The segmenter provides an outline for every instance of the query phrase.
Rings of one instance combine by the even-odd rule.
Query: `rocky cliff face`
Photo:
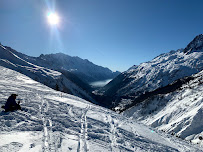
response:
[[[201,34],[197,36],[193,39],[194,40],[190,42],[184,50],[184,53],[188,53],[187,54],[191,53],[195,51],[198,51],[203,49],[203,34]]]

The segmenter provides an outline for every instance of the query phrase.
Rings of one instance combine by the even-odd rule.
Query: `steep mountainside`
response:
[[[132,103],[135,99],[144,94],[148,92],[151,92],[159,88],[161,88],[169,84],[178,79],[197,73],[203,69],[203,35],[198,35],[185,49],[181,49],[176,51],[172,51],[168,53],[162,54],[151,61],[143,63],[138,66],[133,66],[128,70],[122,73],[118,76],[112,81],[103,88],[99,93],[106,97],[106,98],[111,97],[112,101],[105,101],[104,105],[105,104],[111,106],[109,107],[114,107],[120,105],[124,106]]]
[[[56,71],[43,67],[36,65],[25,60],[20,57],[14,53],[14,51],[10,48],[0,45],[0,65],[19,72],[24,74],[31,78],[44,84],[52,88],[78,96],[84,98],[93,102],[94,101],[86,92],[86,91],[68,79],[68,78],[66,73],[62,74],[61,72]]]
[[[21,100],[22,111],[19,110],[14,112],[5,112],[0,109],[0,152],[77,152],[147,152],[203,152],[202,148],[203,142],[199,141],[199,145],[194,145],[160,131],[148,127],[137,121],[129,119],[110,110],[97,106],[77,97],[56,91],[40,83],[35,81],[24,75],[12,70],[0,66],[0,107],[5,104],[6,100],[11,93],[18,93],[17,101]]]
[[[43,55],[43,54],[38,57],[30,57],[23,54],[21,53],[16,52],[14,53],[18,53],[19,56],[25,60],[37,65],[49,68],[54,70],[61,71],[66,71],[72,73],[82,80],[87,83],[91,83],[91,82],[115,78],[116,76],[120,74],[120,72],[113,72],[109,69],[104,67],[93,64],[93,63],[86,59],[85,60],[78,57],[72,57],[68,55],[61,53],[51,54]]]
[[[112,79],[116,77],[121,72],[113,72],[109,69],[104,67],[93,64],[93,63],[86,59],[82,59],[78,57],[73,57],[60,53],[56,53],[58,54],[41,55],[37,58],[45,63],[42,64],[47,64],[47,66],[51,64],[49,63],[53,63],[53,64],[50,68],[67,70],[73,73],[79,77],[81,79],[88,83],[96,81],[99,81],[108,79]]]
[[[140,103],[124,111],[123,114],[133,118],[141,121],[146,124],[164,131],[165,132],[169,133],[188,140],[192,140],[194,142],[199,140],[203,135],[203,76],[203,69],[202,71],[194,75],[175,82],[169,85],[161,90],[155,94],[150,96],[146,99]],[[163,91],[168,88],[167,92]]]

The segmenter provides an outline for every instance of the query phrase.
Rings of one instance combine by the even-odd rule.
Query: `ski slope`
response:
[[[0,66],[0,107],[4,104],[10,94],[15,93],[19,95],[17,100],[20,100],[23,111],[10,112],[6,113],[0,110],[0,152],[53,152],[113,152],[143,152],[147,151],[158,152],[175,152],[179,151],[184,152],[199,152],[203,151],[202,147],[188,143],[182,140],[172,136],[148,127],[139,122],[132,120],[101,107],[92,104],[80,98],[67,94],[56,91],[29,78],[28,77],[17,72]]]

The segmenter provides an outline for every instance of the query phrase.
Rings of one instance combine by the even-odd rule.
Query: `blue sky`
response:
[[[84,59],[87,59],[96,64],[115,70],[124,71],[133,66],[150,60],[162,53],[183,48],[197,35],[203,33],[203,19],[202,12],[203,0],[54,0],[0,0],[0,42],[4,45],[10,46],[18,51],[31,56],[38,56],[43,53],[45,54],[61,52],[73,56],[78,56]],[[56,26],[50,25],[47,21],[47,15],[50,10],[57,12],[60,18],[60,23]]]

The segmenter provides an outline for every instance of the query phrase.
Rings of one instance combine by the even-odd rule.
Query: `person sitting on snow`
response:
[[[18,95],[16,94],[11,94],[11,95],[7,100],[6,104],[5,104],[4,108],[6,112],[11,111],[17,110],[21,110],[21,106],[20,105],[19,106],[20,100],[17,104],[15,100]]]

